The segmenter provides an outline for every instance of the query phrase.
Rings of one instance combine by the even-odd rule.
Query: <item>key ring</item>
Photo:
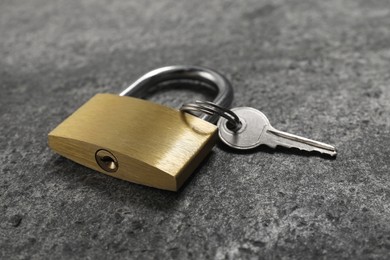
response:
[[[234,112],[229,109],[225,108],[214,103],[209,101],[200,101],[198,100],[194,102],[196,103],[186,103],[181,106],[180,110],[184,112],[186,112],[192,114],[192,112],[199,112],[204,113],[210,115],[217,115],[226,119],[227,119],[228,128],[232,131],[235,132],[237,131],[241,128],[242,124],[239,118]]]

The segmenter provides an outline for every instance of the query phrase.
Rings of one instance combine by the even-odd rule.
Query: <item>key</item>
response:
[[[258,110],[250,107],[239,107],[231,109],[240,119],[242,125],[239,130],[234,131],[230,130],[226,119],[222,118],[218,121],[219,135],[220,139],[227,145],[233,148],[244,150],[252,149],[262,144],[266,145],[272,148],[279,146],[290,148],[297,148],[306,151],[315,151],[332,156],[336,156],[337,152],[334,146],[295,135],[278,130],[271,126],[266,116]]]

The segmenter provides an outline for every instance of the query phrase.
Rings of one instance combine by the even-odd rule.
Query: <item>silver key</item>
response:
[[[306,151],[315,151],[332,156],[336,156],[337,152],[335,148],[331,145],[309,139],[281,131],[277,130],[273,128],[264,114],[258,110],[250,107],[239,107],[231,109],[239,117],[242,124],[241,128],[235,132],[229,130],[226,118],[221,118],[218,122],[219,136],[222,141],[230,147],[242,150],[251,149],[263,144],[273,148],[280,146],[291,148],[297,148]]]

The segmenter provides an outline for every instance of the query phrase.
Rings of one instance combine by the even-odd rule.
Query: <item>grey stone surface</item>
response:
[[[305,0],[185,1],[163,0],[134,1],[2,0],[0,4],[0,233],[0,259],[122,259],[126,258],[151,259],[389,259],[390,249],[390,2],[386,0],[340,0],[318,1]],[[177,193],[162,191],[125,182],[92,171],[54,154],[47,146],[47,133],[96,93],[107,92],[117,93],[142,74],[156,67],[173,64],[203,65],[219,70],[231,80],[236,89],[234,106],[252,106],[262,110],[276,128],[336,145],[340,153],[336,160],[293,150],[260,148],[248,153],[236,153],[219,144],[182,190]],[[153,96],[152,100],[171,105],[194,99],[194,92],[170,90]]]

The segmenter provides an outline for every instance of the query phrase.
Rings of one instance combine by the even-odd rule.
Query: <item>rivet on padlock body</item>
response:
[[[214,146],[217,139],[217,127],[210,122],[215,122],[217,118],[205,115],[202,119],[169,107],[126,95],[140,96],[146,92],[147,88],[166,81],[177,80],[191,80],[206,84],[216,89],[218,93],[213,102],[225,107],[229,106],[233,97],[233,92],[230,83],[222,76],[216,72],[206,68],[183,66],[170,66],[151,71],[143,76],[119,95],[109,94],[97,94],[53,130],[49,135],[49,146],[59,154],[85,166],[114,177],[141,184],[162,189],[177,191]]]

